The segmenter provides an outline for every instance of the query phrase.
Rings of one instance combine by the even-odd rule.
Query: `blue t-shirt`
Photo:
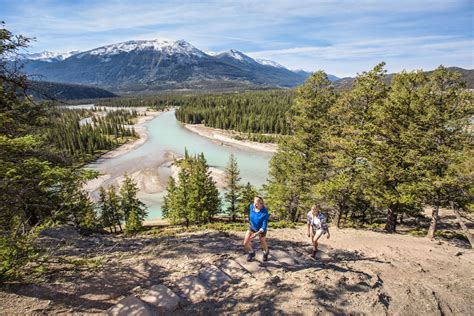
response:
[[[269,216],[268,211],[264,206],[259,212],[255,211],[255,209],[254,204],[250,204],[250,217],[249,215],[251,230],[257,231],[261,229],[266,233],[268,221]]]

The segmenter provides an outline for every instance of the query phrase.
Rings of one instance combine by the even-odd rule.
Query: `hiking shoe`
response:
[[[263,260],[264,262],[268,261],[268,257],[269,253],[268,252],[264,252],[263,255]]]
[[[249,253],[247,257],[247,261],[249,262],[253,260],[255,256],[255,252],[250,252],[252,253]]]

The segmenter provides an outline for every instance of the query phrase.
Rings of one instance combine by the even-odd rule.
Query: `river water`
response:
[[[124,172],[131,174],[147,168],[156,168],[157,164],[162,161],[164,153],[172,152],[182,156],[186,147],[191,155],[203,152],[209,165],[223,171],[232,152],[236,158],[240,171],[242,185],[249,182],[258,187],[265,183],[268,173],[268,164],[272,154],[267,152],[237,148],[217,143],[187,130],[182,123],[176,120],[174,110],[164,113],[145,123],[147,128],[149,137],[143,145],[117,157],[105,159],[100,159],[87,167],[112,176],[103,183],[104,187],[122,176]],[[161,206],[165,192],[151,193],[140,192],[138,196],[148,207],[148,220],[161,218]],[[170,164],[158,168],[161,177],[167,179],[171,172]]]

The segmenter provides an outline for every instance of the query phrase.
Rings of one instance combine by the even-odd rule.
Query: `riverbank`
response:
[[[148,137],[148,133],[145,124],[149,121],[153,119],[163,113],[163,111],[151,111],[143,110],[139,112],[139,116],[137,117],[137,121],[133,126],[135,130],[139,137],[135,141],[128,142],[117,148],[103,155],[101,158],[112,158],[117,157],[125,153],[141,146],[147,141]]]
[[[238,140],[233,137],[240,136],[240,133],[234,131],[219,129],[208,127],[203,124],[184,124],[184,127],[190,131],[199,135],[207,138],[220,145],[225,145],[247,149],[257,150],[260,151],[274,153],[277,151],[278,145],[270,143],[261,143],[242,140]]]
[[[3,284],[0,288],[0,310],[5,314],[63,313],[68,314],[104,313],[124,298],[132,296],[143,298],[151,287],[161,285],[181,295],[183,280],[206,281],[206,271],[218,271],[219,281],[198,286],[191,304],[184,297],[175,313],[200,315],[223,314],[252,314],[305,315],[328,314],[409,315],[469,315],[474,309],[472,290],[474,251],[439,239],[431,242],[428,238],[360,230],[331,228],[331,239],[322,238],[319,253],[315,261],[309,257],[310,249],[305,226],[293,228],[273,229],[270,223],[268,234],[270,246],[270,261],[261,263],[261,251],[257,253],[256,261],[250,264],[246,262],[241,243],[245,232],[235,231],[218,232],[213,230],[167,235],[145,235],[126,238],[107,234],[80,235],[71,229],[42,234],[37,244],[48,252],[48,259],[30,267],[31,271],[44,271],[28,274],[28,280]]]

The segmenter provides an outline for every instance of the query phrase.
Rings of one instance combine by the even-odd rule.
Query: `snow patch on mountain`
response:
[[[183,40],[176,41],[164,39],[157,39],[153,40],[141,40],[129,41],[110,45],[97,48],[84,53],[78,57],[81,57],[87,54],[101,56],[106,55],[110,56],[135,51],[151,50],[160,52],[169,55],[177,54],[189,56],[193,55],[195,56],[202,57],[206,55],[205,53],[191,45],[191,44]]]
[[[274,61],[265,59],[256,58],[255,60],[259,63],[263,65],[275,67],[280,68],[285,68],[286,70],[286,67]]]
[[[62,61],[70,57],[79,53],[80,53],[80,51],[74,50],[62,53],[58,53],[47,51],[45,51],[37,53],[26,54],[20,55],[21,59],[32,60],[44,61],[49,62]]]

